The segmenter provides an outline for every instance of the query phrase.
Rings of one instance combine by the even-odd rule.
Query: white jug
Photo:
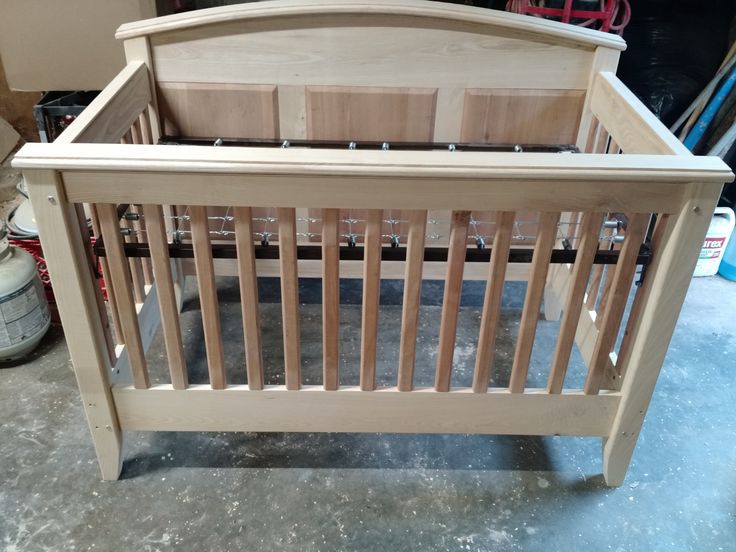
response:
[[[716,274],[736,221],[736,217],[733,210],[727,207],[719,207],[715,209],[713,218],[710,225],[695,269],[694,276],[711,276]]]

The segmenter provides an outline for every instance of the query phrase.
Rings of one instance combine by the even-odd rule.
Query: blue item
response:
[[[686,138],[684,144],[691,152],[699,143],[721,107],[736,83],[736,66],[734,66],[723,83],[707,106]]]
[[[736,282],[736,231],[734,231],[726,249],[719,267],[719,274],[728,279]]]

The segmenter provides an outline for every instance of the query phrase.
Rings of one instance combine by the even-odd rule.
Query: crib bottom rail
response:
[[[410,392],[401,392],[394,388],[381,388],[366,393],[358,387],[344,386],[335,391],[325,391],[322,386],[304,386],[298,391],[289,391],[283,386],[266,386],[263,390],[253,391],[245,385],[232,385],[222,390],[214,390],[208,385],[192,385],[185,390],[175,390],[171,385],[162,384],[143,390],[121,385],[113,386],[112,392],[121,429],[141,431],[210,431],[432,433],[607,436],[621,398],[618,392],[603,391],[598,395],[587,395],[580,391],[567,391],[561,394],[549,394],[543,389],[527,389],[524,394],[514,394],[505,389],[490,389],[486,394],[473,393],[471,388],[460,388],[438,393],[433,388],[418,388]]]

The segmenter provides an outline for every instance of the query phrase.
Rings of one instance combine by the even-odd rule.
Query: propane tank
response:
[[[733,210],[727,207],[719,207],[715,209],[713,218],[710,225],[695,269],[694,276],[711,276],[717,273],[725,250],[734,227],[736,220]]]
[[[50,314],[42,283],[38,274],[36,262],[32,255],[21,249],[10,246],[7,236],[7,231],[4,221],[0,225],[0,362],[14,360],[23,356],[36,347],[50,326]]]

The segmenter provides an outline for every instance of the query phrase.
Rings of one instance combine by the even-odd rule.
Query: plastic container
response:
[[[732,233],[731,239],[725,250],[719,269],[719,274],[728,279],[736,282],[736,239],[733,239],[733,231]]]
[[[39,277],[36,262],[32,255],[21,249],[9,246],[6,230],[4,223],[0,227],[0,362],[16,360],[29,352],[36,347],[50,326],[50,314],[42,283]]]
[[[736,217],[733,210],[727,207],[719,207],[714,210],[714,215],[709,228],[695,269],[694,276],[710,276],[714,275],[718,272],[721,261],[736,222]]]

